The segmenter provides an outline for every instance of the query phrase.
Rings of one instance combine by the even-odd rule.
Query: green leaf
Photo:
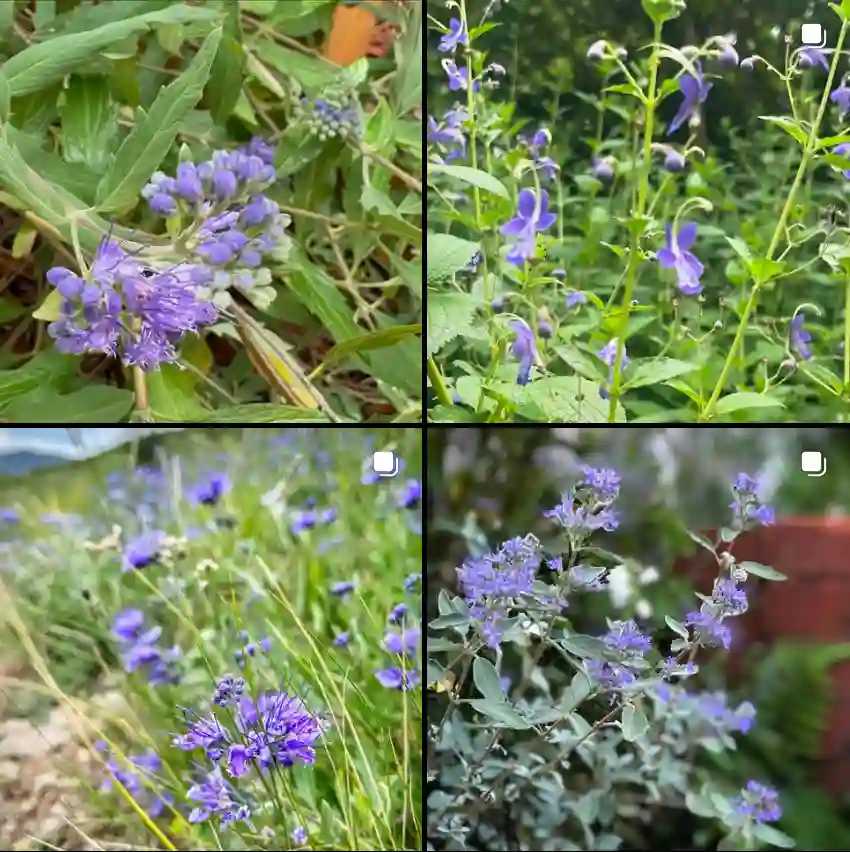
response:
[[[395,129],[395,117],[388,102],[384,98],[380,98],[375,109],[367,115],[364,131],[364,141],[369,146],[385,157],[391,158],[396,148],[394,129]]]
[[[473,665],[473,679],[476,686],[480,693],[487,699],[495,701],[504,701],[504,695],[501,684],[499,675],[493,663],[485,658],[479,656],[475,658]]]
[[[361,196],[361,206],[364,211],[369,212],[374,210],[377,214],[376,218],[381,230],[401,237],[414,245],[421,246],[422,231],[407,220],[385,193],[370,184],[364,184]]]
[[[150,411],[156,422],[196,422],[203,419],[207,413],[206,409],[201,405],[196,394],[198,378],[194,373],[181,369],[175,364],[163,364],[160,369],[146,375]]]
[[[662,24],[678,17],[686,7],[684,0],[642,0],[642,5],[645,12],[649,18],[657,23]]]
[[[91,384],[77,391],[61,395],[54,390],[42,388],[15,398],[3,409],[0,417],[7,422],[59,423],[117,423],[123,421],[133,407],[133,392],[106,385]]]
[[[4,123],[9,120],[11,100],[11,91],[8,82],[4,73],[0,69],[0,123]]]
[[[242,92],[245,55],[240,15],[240,6],[238,2],[232,2],[228,4],[222,41],[211,68],[205,95],[205,102],[215,122],[221,126],[233,112]]]
[[[745,391],[730,394],[721,398],[717,404],[715,410],[718,415],[723,415],[743,410],[752,409],[785,408],[784,404],[775,398],[753,392]]]
[[[211,67],[222,38],[222,28],[217,28],[209,35],[184,73],[160,92],[144,119],[138,123],[124,141],[98,187],[98,210],[112,211],[135,204],[141,190],[165,158],[178,132],[181,120],[198,104],[209,76]]]
[[[179,23],[216,19],[217,13],[213,10],[177,4],[168,8],[108,24],[86,31],[57,36],[31,46],[12,56],[0,68],[9,82],[11,96],[16,97],[37,91],[62,80],[67,74],[83,66],[94,54],[111,47],[126,38],[150,28],[159,23]]]
[[[315,378],[330,367],[344,360],[354,354],[368,350],[390,347],[415,335],[422,335],[422,324],[409,324],[392,326],[349,339],[332,347],[324,357],[320,366],[311,374],[311,378]]]
[[[396,116],[403,116],[419,104],[422,96],[422,76],[421,53],[422,49],[421,16],[421,4],[413,3],[405,22],[405,34],[400,42],[397,57],[397,66],[392,89],[392,102]]]
[[[0,36],[4,36],[7,30],[11,29],[14,19],[15,7],[14,2],[10,2],[9,0],[0,1]]]
[[[71,76],[65,94],[65,101],[60,111],[62,119],[61,130],[61,139],[64,158],[68,163],[82,163],[94,170],[101,173],[106,169],[111,156],[113,143],[117,137],[118,125],[116,119],[116,111],[112,102],[108,83],[104,77],[84,77],[76,74]]]
[[[503,701],[473,699],[468,702],[477,712],[493,720],[500,727],[506,727],[517,730],[526,730],[533,726],[531,722],[525,719],[507,703]]]
[[[473,258],[480,251],[480,246],[477,242],[461,239],[448,234],[437,234],[429,232],[427,236],[427,284],[431,286],[450,283],[455,273],[469,265]]]
[[[740,567],[747,571],[748,574],[752,574],[764,579],[776,581],[782,581],[787,580],[787,576],[777,571],[770,567],[756,562],[745,561],[739,563]]]
[[[799,143],[805,147],[808,139],[808,131],[803,127],[801,123],[785,116],[759,116],[760,119],[778,126]]]
[[[700,369],[697,364],[670,358],[661,358],[648,361],[633,362],[629,380],[624,386],[624,390],[664,383],[673,378]]]
[[[591,659],[603,656],[605,652],[605,643],[600,639],[593,636],[581,634],[569,634],[562,637],[558,642],[565,650],[574,655],[583,659]]]
[[[257,403],[224,408],[214,412],[207,412],[201,422],[230,423],[296,423],[329,422],[328,416],[319,411],[310,411],[303,408],[273,404]]]
[[[342,73],[340,68],[334,64],[322,59],[304,54],[282,46],[267,38],[255,44],[253,50],[262,61],[273,67],[285,77],[295,79],[309,96],[317,94],[336,79]]]
[[[649,726],[647,717],[639,710],[630,704],[623,709],[621,727],[624,739],[628,742],[634,742],[645,733]]]
[[[476,302],[470,295],[462,292],[430,292],[427,301],[427,353],[429,357],[435,355],[448,343],[472,329],[474,322],[476,307]]]
[[[796,841],[792,838],[774,827],[761,823],[757,823],[753,829],[754,836],[760,840],[772,846],[784,849],[793,849],[796,845]],[[850,10],[849,8],[845,16],[850,17]]]
[[[678,621],[669,616],[665,616],[665,620],[668,626],[675,632],[684,639],[689,640],[690,638],[690,634],[688,628]]]
[[[465,166],[455,166],[442,164],[428,163],[428,174],[444,174],[492,193],[506,200],[511,200],[510,193],[503,183],[487,172]]]
[[[766,258],[754,258],[748,264],[750,272],[754,280],[761,284],[763,284],[781,274],[786,267],[786,263]]]
[[[70,218],[76,219],[80,242],[83,248],[91,252],[95,251],[109,226],[103,219],[88,211],[88,206],[79,198],[62,188],[59,184],[28,164],[17,147],[11,140],[10,132],[15,129],[7,126],[7,136],[2,135],[4,130],[0,127],[0,183],[23,204],[24,208],[52,226],[69,245],[72,241],[71,237]],[[128,246],[128,250],[134,250],[137,246]]]
[[[39,308],[31,314],[34,319],[47,322],[54,322],[61,318],[62,313],[61,309],[62,299],[61,295],[58,290],[51,290],[46,297]]]
[[[687,535],[696,543],[713,554],[715,553],[715,548],[711,541],[699,534],[689,530],[686,530]]]
[[[536,380],[525,386],[512,385],[504,388],[502,392],[509,392],[517,405],[518,413],[534,420],[540,420],[539,414],[543,414],[543,422],[598,423],[608,423],[609,401],[601,398],[595,384],[575,376],[547,376]],[[615,422],[626,422],[626,416],[622,406],[618,403],[615,410]],[[529,409],[523,413],[523,408]]]
[[[275,159],[275,164],[278,178],[288,177],[299,172],[322,154],[323,147],[317,144],[315,137],[311,135],[303,125],[293,124],[284,131],[277,145]]]

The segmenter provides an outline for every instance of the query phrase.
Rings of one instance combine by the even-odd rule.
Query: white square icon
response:
[[[395,453],[391,451],[377,451],[373,453],[372,462],[373,471],[380,476],[390,477],[396,475],[398,471],[398,459]]]
[[[801,471],[811,476],[821,476],[825,474],[826,470],[826,460],[822,453],[818,451],[803,451],[801,455]]]
[[[801,43],[806,46],[821,47],[825,46],[825,32],[823,26],[818,23],[804,23],[801,28]]]

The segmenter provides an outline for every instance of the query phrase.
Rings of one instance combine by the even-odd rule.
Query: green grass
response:
[[[169,559],[126,574],[109,528],[120,526],[124,541],[137,529],[138,501],[107,496],[106,474],[135,469],[135,451],[119,450],[93,462],[34,476],[4,493],[5,504],[21,510],[21,525],[4,528],[12,544],[11,571],[0,573],[0,611],[8,622],[0,634],[13,637],[2,650],[22,657],[41,684],[38,694],[78,708],[79,734],[90,747],[99,739],[108,742],[118,758],[154,749],[163,762],[159,773],[144,776],[134,799],[127,790],[97,791],[101,777],[90,779],[91,799],[80,815],[80,829],[94,838],[118,837],[146,847],[188,849],[296,848],[290,837],[297,825],[307,828],[307,849],[421,849],[421,705],[419,688],[405,692],[384,688],[373,673],[403,662],[381,648],[391,609],[404,600],[418,626],[420,589],[405,591],[404,578],[420,572],[421,538],[413,528],[419,513],[397,507],[396,497],[406,478],[418,478],[421,452],[419,430],[388,429],[370,433],[376,447],[394,447],[408,465],[398,478],[367,485],[361,482],[368,430],[289,430],[290,443],[277,444],[278,430],[193,430],[167,440],[157,453],[168,483],[157,501],[158,526],[176,538]],[[246,691],[281,690],[298,697],[328,724],[311,767],[299,763],[261,778],[256,769],[231,783],[251,808],[253,828],[236,822],[221,832],[217,818],[192,826],[186,818],[193,804],[185,797],[197,765],[210,768],[202,750],[187,753],[171,745],[172,736],[186,732],[177,704],[207,714],[215,680],[225,673],[240,674],[233,652],[242,646],[241,629],[253,640],[270,637],[270,651],[249,658]],[[127,675],[109,628],[116,612],[128,608],[143,609],[148,624],[162,626],[162,647],[180,646],[180,684],[150,686],[141,670]],[[227,468],[232,487],[216,507],[194,506],[185,497],[186,488],[201,472]],[[338,519],[297,535],[290,530],[290,515],[313,497],[317,508],[336,507]],[[45,512],[68,512],[97,520],[87,534],[56,531],[41,519]],[[127,698],[128,710],[107,719],[94,711],[91,696],[112,687]],[[154,789],[174,796],[174,806],[155,820],[145,815]],[[38,708],[10,686],[7,697],[12,708],[34,715]],[[357,589],[347,600],[330,594],[332,582],[354,580]],[[344,629],[351,635],[347,649],[332,647],[333,638]],[[278,509],[261,502],[273,490]],[[224,725],[232,711],[215,708]]]

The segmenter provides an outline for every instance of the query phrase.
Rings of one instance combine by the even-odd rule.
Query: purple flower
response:
[[[414,670],[408,670],[397,667],[394,667],[383,670],[375,671],[375,676],[379,683],[386,688],[405,691],[418,687],[420,681],[418,672]]]
[[[680,153],[673,149],[668,149],[665,156],[664,165],[665,170],[671,173],[676,173],[680,172],[685,168],[686,162],[685,157]]]
[[[414,573],[407,576],[404,581],[405,589],[409,592],[413,592],[419,584],[421,577],[421,575],[417,573]]]
[[[615,161],[609,157],[598,158],[593,156],[591,163],[591,170],[594,177],[603,183],[608,183],[613,179],[615,172],[614,165]]]
[[[830,94],[830,100],[838,105],[839,109],[839,119],[843,119],[846,113],[850,111],[850,88],[846,85],[841,85]]]
[[[512,246],[506,256],[506,261],[521,267],[525,261],[534,257],[536,250],[536,234],[547,230],[556,222],[556,216],[548,211],[548,193],[542,189],[539,206],[535,191],[523,188],[518,197],[516,216],[500,228],[502,235],[514,238]]]
[[[164,813],[165,809],[173,804],[174,800],[173,796],[167,792],[156,789],[158,780],[157,776],[161,769],[162,763],[156,752],[149,750],[141,754],[130,756],[128,766],[123,766],[115,756],[109,756],[105,763],[107,777],[100,788],[104,792],[112,790],[118,782],[124,787],[152,818],[156,819]],[[99,741],[95,746],[99,751],[108,753],[107,745]]]
[[[449,83],[449,89],[452,91],[466,91],[469,87],[469,69],[466,67],[459,67],[453,60],[447,59],[443,59],[442,65],[448,77]],[[479,82],[475,79],[472,86],[473,92],[478,91],[479,87]]]
[[[398,498],[398,504],[400,508],[411,509],[417,507],[421,501],[422,495],[422,488],[420,480],[408,480]]]
[[[720,63],[728,67],[736,67],[739,63],[739,55],[735,48],[731,43],[724,41],[722,44],[722,49],[719,55],[719,59]]]
[[[597,469],[589,466],[581,466],[582,477],[576,486],[584,492],[589,491],[592,502],[611,503],[618,497],[621,483],[620,475],[614,469],[606,468]]]
[[[241,699],[245,686],[245,680],[240,677],[235,677],[230,674],[226,674],[217,681],[214,693],[212,699],[214,705],[221,706],[236,706]]]
[[[833,153],[846,158],[850,158],[850,143],[843,143],[833,147]],[[848,169],[843,171],[844,177],[850,179],[850,169]]]
[[[333,647],[342,648],[346,648],[350,640],[350,636],[347,631],[343,631],[334,638],[332,643]]]
[[[401,633],[387,633],[384,642],[384,647],[389,653],[412,656],[416,654],[419,645],[420,637],[420,630],[418,626],[404,631]]]
[[[804,315],[802,311],[798,311],[791,320],[789,331],[789,347],[794,355],[803,360],[809,360],[812,356],[812,352],[810,344],[812,340],[812,334],[803,327],[805,319]]]
[[[697,234],[697,223],[688,223],[683,226],[674,234],[669,222],[666,226],[666,247],[658,251],[658,261],[663,268],[674,269],[676,274],[678,288],[684,295],[698,295],[703,289],[699,279],[704,270],[703,265],[690,250],[695,242]]]
[[[131,642],[135,640],[141,632],[144,625],[144,615],[139,609],[127,609],[117,614],[113,620],[112,627],[112,633],[115,638],[124,642]]]
[[[401,622],[408,611],[408,607],[406,603],[403,602],[396,605],[391,612],[388,618],[388,623],[393,624],[397,624]]]
[[[586,294],[580,291],[572,290],[567,295],[565,299],[565,304],[567,308],[572,308],[579,305],[587,304],[588,300]]]
[[[803,69],[809,69],[819,64],[824,70],[829,71],[829,62],[825,54],[821,49],[814,47],[804,47],[799,52],[799,66]]]
[[[523,320],[517,320],[509,324],[516,334],[515,339],[511,347],[511,354],[520,360],[520,364],[517,377],[517,385],[526,385],[530,380],[531,368],[537,355],[537,349],[534,334],[531,328]]]
[[[704,80],[700,63],[695,61],[694,66],[696,76],[689,73],[683,73],[679,78],[679,89],[683,96],[683,100],[668,129],[668,135],[673,133],[687,120],[694,114],[700,104],[704,103],[711,89],[713,84]]]
[[[136,569],[143,569],[157,562],[164,548],[166,534],[159,530],[145,532],[128,542],[123,553],[123,571],[127,572]]]
[[[306,829],[302,826],[297,826],[291,833],[291,839],[293,844],[297,846],[305,845],[308,840],[308,834]]]
[[[625,654],[644,654],[652,649],[652,640],[643,634],[633,619],[625,621],[617,621],[612,623],[608,633],[603,637],[603,641],[608,648]]]
[[[618,343],[617,339],[613,339],[598,352],[599,359],[609,367],[609,373],[607,385],[600,386],[599,393],[602,399],[610,399],[610,392],[608,388],[613,382]],[[630,362],[624,343],[622,352],[621,369],[623,373]]]
[[[597,660],[592,660],[587,663],[588,676],[595,682],[609,689],[621,689],[633,683],[636,679],[635,674],[622,664],[605,662]]]
[[[575,535],[585,535],[598,530],[613,531],[619,527],[619,516],[613,509],[603,508],[595,512],[583,507],[574,504],[571,496],[567,495],[563,501],[551,510],[544,512],[544,516],[551,519],[566,530]]]
[[[782,809],[778,801],[778,791],[751,779],[736,801],[736,809],[738,813],[751,818],[758,823],[776,822],[782,817]]]
[[[184,751],[192,751],[199,748],[203,748],[208,757],[213,753],[220,753],[222,748],[228,744],[230,738],[226,729],[222,726],[214,715],[206,716],[199,716],[186,709],[187,723],[187,733],[175,737],[171,744]],[[190,722],[189,717],[195,720]]]
[[[356,587],[355,583],[348,581],[340,581],[334,583],[331,587],[330,591],[333,596],[344,597],[352,593]]]
[[[191,824],[205,821],[215,814],[225,823],[228,817],[232,818],[235,803],[231,797],[230,790],[222,775],[220,767],[216,767],[201,783],[193,785],[187,793],[187,799],[198,804],[190,812],[188,819]]]
[[[730,646],[732,637],[729,628],[722,621],[722,616],[706,610],[701,610],[688,613],[683,624],[694,629],[696,642],[707,647],[722,647],[728,650]]]
[[[738,588],[734,580],[728,578],[715,581],[712,599],[724,615],[739,615],[746,611],[748,607],[746,592],[742,589]]]
[[[199,201],[203,198],[204,192],[203,187],[194,163],[188,162],[182,162],[177,167],[175,185],[175,192],[187,201],[194,203]],[[150,205],[154,210],[153,199]]]
[[[437,49],[443,52],[454,52],[459,44],[468,44],[468,36],[463,25],[462,21],[456,18],[452,18],[449,23],[449,32],[443,35]]]
[[[193,503],[214,506],[229,489],[229,480],[226,472],[214,472],[187,489],[188,500]]]
[[[759,496],[759,481],[744,473],[737,475],[732,487],[734,499],[730,506],[740,527],[745,528],[753,524],[758,525],[772,525],[775,521],[774,512],[772,508],[763,504]]]

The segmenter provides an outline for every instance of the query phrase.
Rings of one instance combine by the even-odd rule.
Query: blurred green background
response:
[[[850,513],[850,433],[846,429],[713,427],[709,428],[491,428],[429,430],[427,461],[427,618],[435,618],[437,592],[444,587],[456,594],[455,569],[474,549],[492,548],[510,537],[533,531],[545,543],[549,526],[541,516],[575,480],[580,464],[617,468],[624,480],[618,505],[622,520],[621,529],[598,544],[633,560],[638,573],[649,565],[658,571],[658,581],[626,591],[613,582],[610,595],[587,596],[570,602],[571,619],[583,633],[604,630],[604,618],[638,615],[658,638],[664,633],[664,613],[675,615],[692,599],[693,586],[672,572],[674,559],[697,549],[683,529],[706,530],[727,521],[731,482],[738,471],[762,476],[765,500],[775,506],[779,524],[785,515],[846,516]],[[850,849],[850,799],[827,795],[815,781],[823,759],[821,740],[831,703],[830,666],[848,658],[848,646],[806,646],[783,640],[771,647],[752,646],[743,652],[749,665],[746,684],[728,683],[719,656],[700,672],[703,687],[726,688],[737,701],[750,700],[757,706],[757,724],[749,735],[739,738],[739,749],[735,754],[703,757],[720,774],[729,778],[769,778],[781,792],[785,814],[781,829],[796,839],[798,849]],[[646,848],[675,848],[680,826],[654,824],[646,828]],[[800,457],[802,450],[819,450],[827,459],[827,475],[815,478],[801,472]],[[710,836],[701,848],[713,848]],[[850,566],[846,589],[850,595]]]

